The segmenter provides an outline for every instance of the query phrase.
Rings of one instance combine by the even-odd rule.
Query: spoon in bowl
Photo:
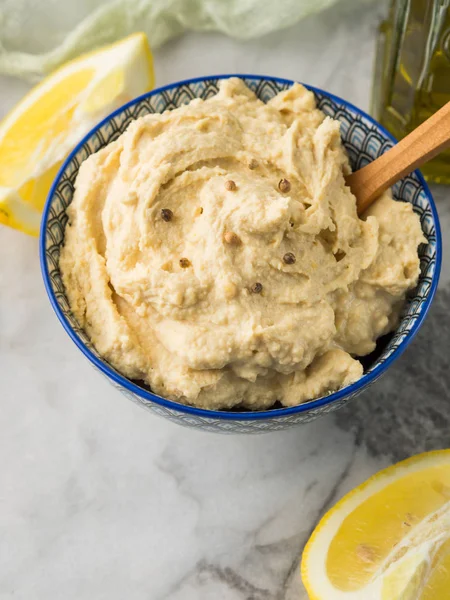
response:
[[[356,199],[358,215],[360,215],[387,189],[397,181],[407,174],[418,168],[444,150],[450,147],[450,101],[389,150],[372,162],[346,177],[346,183],[350,188]]]

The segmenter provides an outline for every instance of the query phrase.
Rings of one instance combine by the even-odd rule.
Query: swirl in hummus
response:
[[[373,352],[377,338],[395,328],[407,291],[416,285],[419,272],[418,245],[424,241],[419,220],[408,203],[396,202],[386,192],[361,219],[357,216],[355,199],[343,180],[350,167],[340,139],[339,123],[315,108],[314,94],[297,84],[264,104],[237,77],[221,82],[219,94],[205,101],[198,99],[169,112],[147,115],[133,122],[118,139],[88,158],[80,167],[60,261],[62,276],[73,313],[100,354],[129,379],[145,381],[157,395],[212,410],[239,406],[263,410],[277,401],[287,407],[332,392],[358,379],[364,370],[356,357]]]

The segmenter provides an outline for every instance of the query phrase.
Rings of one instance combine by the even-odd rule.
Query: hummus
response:
[[[356,358],[374,351],[377,338],[395,328],[408,290],[416,285],[419,272],[418,245],[424,241],[419,220],[408,203],[396,202],[386,192],[361,219],[357,216],[355,199],[343,180],[350,167],[340,139],[339,123],[316,109],[314,95],[298,84],[264,104],[237,78],[222,81],[218,95],[205,101],[197,99],[173,111],[145,116],[132,123],[121,137],[88,158],[80,167],[60,261],[63,280],[73,313],[101,355],[126,377],[146,382],[157,395],[211,410],[238,407],[265,409],[277,402],[289,407],[344,387],[360,377],[364,369]]]

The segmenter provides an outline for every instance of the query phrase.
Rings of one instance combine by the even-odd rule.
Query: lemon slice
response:
[[[40,215],[50,186],[63,160],[78,141],[102,118],[129,100],[151,89],[154,83],[153,64],[148,41],[144,33],[136,33],[120,41],[80,57],[64,65],[31,90],[0,124],[0,222],[34,235],[38,234]]]
[[[379,473],[347,495],[323,517],[313,533],[304,550],[301,568],[303,581],[311,600],[448,600],[450,596],[450,449],[422,454],[402,462]]]

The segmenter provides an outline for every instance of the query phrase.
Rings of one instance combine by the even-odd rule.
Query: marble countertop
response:
[[[450,372],[447,359],[450,334],[450,260],[445,257],[439,290],[433,308],[416,340],[383,379],[343,410],[297,429],[258,436],[222,436],[185,429],[150,415],[126,400],[94,371],[66,335],[52,311],[41,280],[37,240],[0,227],[1,266],[0,273],[0,443],[2,462],[0,490],[0,599],[23,600],[291,600],[304,598],[298,567],[302,549],[317,520],[339,497],[383,466],[422,450],[450,447]],[[155,53],[158,85],[192,76],[225,72],[267,73],[300,80],[325,88],[367,109],[369,101],[375,32],[385,8],[377,2],[359,4],[347,1],[286,31],[244,44],[215,34],[188,34]],[[0,117],[28,88],[26,83],[0,77]],[[433,186],[446,241],[450,234],[450,190]]]

